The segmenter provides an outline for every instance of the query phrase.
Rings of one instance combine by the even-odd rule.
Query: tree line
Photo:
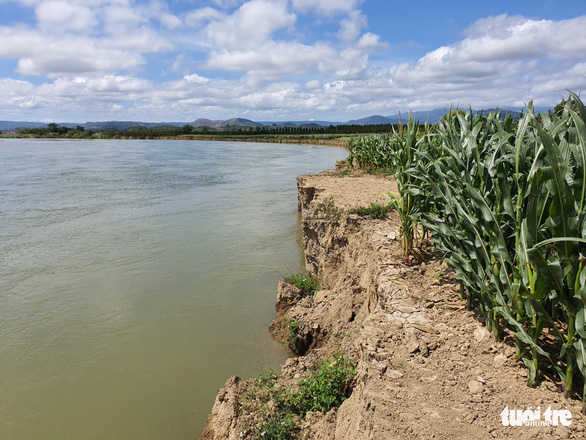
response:
[[[348,124],[324,126],[313,125],[309,126],[280,126],[275,124],[271,125],[250,127],[238,126],[216,128],[203,126],[197,127],[187,124],[180,126],[164,125],[152,127],[136,126],[122,130],[115,128],[93,129],[87,129],[80,125],[73,127],[61,126],[55,123],[49,123],[47,127],[33,128],[21,128],[16,130],[18,135],[55,138],[118,138],[122,137],[145,138],[172,137],[190,135],[296,135],[334,135],[357,134],[389,133],[398,128],[398,124],[380,124],[366,125]]]

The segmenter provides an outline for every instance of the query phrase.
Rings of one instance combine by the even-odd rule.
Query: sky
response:
[[[0,0],[0,120],[80,122],[114,120],[138,120],[148,122],[193,121],[199,118],[222,119],[241,117],[259,121],[315,120],[344,121],[377,114],[390,115],[411,110],[424,110],[454,106],[478,108],[523,106],[532,100],[536,106],[553,106],[571,91],[586,94],[586,0],[493,0],[489,1],[351,0]]]

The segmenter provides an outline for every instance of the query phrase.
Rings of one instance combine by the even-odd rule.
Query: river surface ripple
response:
[[[320,146],[189,141],[83,141],[2,139],[0,149],[0,439],[194,439],[199,435],[218,389],[231,374],[248,377],[270,367],[277,367],[287,357],[282,347],[270,339],[266,328],[273,317],[277,282],[282,274],[301,266],[295,176],[328,168],[348,154],[344,149]]]

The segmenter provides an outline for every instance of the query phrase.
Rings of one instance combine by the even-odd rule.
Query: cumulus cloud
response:
[[[245,3],[231,14],[225,14],[210,8],[203,8],[190,12],[187,17],[190,23],[199,24],[208,21],[204,31],[212,49],[205,65],[211,69],[216,69],[243,72],[247,81],[254,86],[264,85],[268,82],[311,72],[331,73],[338,72],[344,77],[355,76],[366,69],[370,52],[386,47],[377,35],[368,33],[361,36],[361,29],[367,25],[366,18],[358,11],[351,10],[347,18],[342,20],[339,36],[349,47],[341,49],[326,41],[318,41],[308,44],[297,41],[283,41],[274,37],[275,32],[292,30],[297,21],[297,15],[290,11],[286,0],[252,0]],[[330,12],[336,8],[341,11],[353,8],[357,2],[326,2],[298,3],[296,7],[326,8]]]
[[[530,99],[549,104],[557,102],[567,87],[578,92],[586,87],[586,16],[557,21],[503,15],[483,18],[469,25],[460,39],[400,63],[373,61],[373,54],[388,48],[389,44],[370,28],[357,0],[215,0],[193,2],[201,7],[176,15],[164,0],[19,0],[33,12],[36,21],[0,27],[0,58],[11,60],[16,72],[0,71],[0,111],[6,114],[26,114],[28,118],[77,119],[91,114],[88,119],[134,118],[139,119],[190,120],[197,117],[223,118],[238,115],[261,119],[351,119],[371,114],[393,114],[396,110],[437,108],[457,104],[485,107],[524,103]]]
[[[586,16],[561,21],[539,20],[533,20],[515,16],[500,15],[496,17],[491,17],[477,21],[465,31],[468,37],[459,44],[454,46],[455,54],[460,60],[491,61],[505,60],[534,57],[558,59],[565,59],[583,55],[586,51]]]
[[[68,35],[54,36],[50,37],[38,31],[23,29],[16,33],[13,28],[0,28],[0,57],[7,58],[18,58],[17,71],[25,75],[37,75],[58,76],[64,74],[76,74],[96,71],[109,72],[125,69],[132,69],[145,63],[141,53],[162,48],[165,44],[145,35],[143,39],[135,36],[126,40],[107,40],[97,41],[91,37],[77,36],[73,38]]]
[[[297,17],[289,11],[286,0],[252,0],[245,3],[233,14],[213,21],[209,24],[206,30],[207,37],[216,49],[226,49],[231,50],[252,47],[267,42],[272,34],[277,30],[293,26]]]
[[[211,80],[210,79],[199,75],[197,74],[190,74],[185,76],[182,78],[188,82],[195,83],[201,84],[206,83]]]
[[[185,19],[186,24],[190,26],[196,27],[206,23],[212,20],[218,21],[223,19],[227,16],[220,11],[214,8],[208,6],[203,8],[196,9],[191,11],[186,14]]]
[[[38,29],[22,24],[10,27],[6,26],[0,27],[0,58],[17,59],[17,72],[21,74],[54,77],[66,74],[76,74],[94,72],[104,72],[115,73],[121,70],[133,70],[145,64],[144,54],[171,50],[175,47],[169,40],[153,29],[140,25],[148,21],[148,17],[134,9],[124,0],[104,2],[98,0],[83,2],[60,0],[39,1],[34,5],[38,24]],[[169,14],[157,17],[169,27],[173,27],[176,23]],[[104,28],[107,33],[99,35],[96,30],[100,18],[105,21]],[[94,5],[97,9],[93,10],[81,4]],[[116,26],[119,21],[124,22],[124,26]],[[154,14],[156,10],[160,12],[161,8],[150,11]]]
[[[215,52],[211,54],[207,64],[209,68],[241,71],[246,72],[258,82],[274,80],[284,76],[288,76],[302,74],[308,71],[324,69],[328,60],[332,60],[337,53],[327,45],[318,43],[313,46],[308,46],[297,43],[283,43],[267,42],[252,49],[232,51]]]
[[[41,29],[51,31],[68,31],[70,30],[79,32],[84,31],[91,31],[96,24],[96,21],[93,12],[88,8],[84,6],[73,4],[64,0],[51,0],[47,1],[43,1],[36,6],[35,13]]]
[[[338,33],[338,37],[342,40],[347,42],[351,42],[356,40],[360,36],[361,30],[367,26],[367,17],[357,10],[355,10],[350,12],[347,18],[342,19],[340,25],[340,29]]]
[[[387,73],[389,89],[395,91],[403,108],[428,108],[448,106],[452,103],[482,107],[518,105],[534,100],[539,104],[552,104],[559,100],[567,88],[579,91],[586,86],[586,74],[583,63],[586,50],[586,16],[564,21],[533,20],[522,17],[496,16],[477,21],[466,30],[464,39],[448,46],[442,46],[426,54],[414,63],[405,63],[392,66]]]

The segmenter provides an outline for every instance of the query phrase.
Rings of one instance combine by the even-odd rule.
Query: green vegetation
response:
[[[301,290],[305,293],[309,295],[313,295],[317,291],[323,289],[319,285],[318,279],[316,275],[309,273],[305,271],[298,271],[290,274],[284,277],[284,281],[295,286]]]
[[[46,128],[31,128],[18,130],[19,136],[32,137],[64,138],[72,138],[76,139],[91,138],[97,133],[91,130],[87,130],[83,127],[79,125],[75,128],[60,126],[54,123],[50,123]]]
[[[287,324],[288,330],[288,337],[287,344],[290,348],[291,347],[295,346],[298,340],[299,336],[299,329],[300,329],[298,321],[294,319],[290,319]]]
[[[355,214],[373,219],[385,219],[389,211],[393,209],[393,205],[381,205],[373,203],[368,207],[364,207],[354,208],[349,211],[350,214]]]
[[[93,126],[91,130],[78,125],[74,128],[53,123],[43,128],[21,128],[10,131],[19,137],[77,138],[113,139],[128,138],[144,139],[177,137],[189,139],[191,137],[215,139],[220,138],[231,138],[238,139],[242,138],[263,140],[274,139],[285,140],[290,139],[301,140],[325,140],[338,139],[348,141],[358,135],[389,132],[392,128],[392,124],[370,125],[331,125],[326,127],[315,124],[291,126],[273,124],[269,126],[245,125],[226,125],[219,127],[200,126],[196,127],[186,124],[182,126],[174,125],[159,125],[147,124],[148,126],[127,122],[119,122],[115,123],[104,123]]]
[[[334,198],[328,197],[318,204],[314,210],[313,214],[316,216],[320,215],[325,217],[332,218],[341,219],[342,210],[335,206]]]
[[[253,386],[239,409],[243,409],[258,416],[248,427],[252,434],[254,439],[291,440],[297,438],[297,424],[311,411],[321,411],[326,412],[333,408],[341,405],[350,395],[356,368],[347,356],[342,354],[335,354],[333,358],[327,360],[314,368],[309,376],[302,378],[294,389],[286,389],[278,386],[277,382],[279,378],[274,372],[263,374],[253,381]]]
[[[406,255],[413,247],[417,226],[431,232],[431,241],[453,271],[469,304],[477,304],[481,315],[497,340],[512,334],[516,343],[518,356],[529,369],[528,382],[530,386],[544,373],[560,379],[568,396],[578,384],[583,387],[582,400],[586,398],[586,269],[586,108],[578,96],[571,92],[569,97],[548,114],[534,115],[532,103],[518,120],[496,113],[485,116],[455,111],[448,113],[437,125],[423,128],[413,121],[399,132],[351,143],[351,160],[363,167],[373,166],[390,167],[396,172],[399,188],[394,204],[399,212]]]
[[[295,411],[298,414],[303,418],[309,412],[327,412],[332,408],[340,406],[350,393],[350,382],[354,376],[356,368],[347,356],[337,355],[332,359],[327,360],[313,370],[312,375],[304,378],[300,381],[298,392],[291,395],[290,400]]]

